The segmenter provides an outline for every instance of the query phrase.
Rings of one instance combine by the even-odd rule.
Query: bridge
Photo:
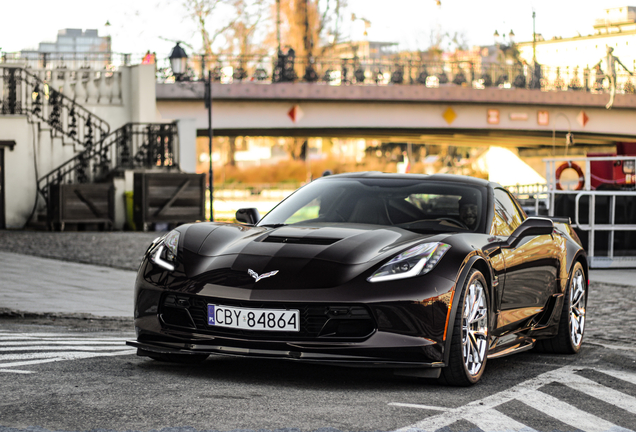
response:
[[[570,91],[544,91],[512,88],[491,88],[481,89],[452,85],[434,88],[415,85],[373,86],[336,86],[314,83],[279,83],[271,85],[251,82],[237,82],[230,84],[212,83],[213,123],[215,135],[280,136],[355,136],[398,137],[403,141],[465,145],[552,146],[553,130],[560,139],[568,132],[576,133],[577,142],[592,145],[612,145],[615,141],[636,140],[636,131],[630,121],[636,111],[636,97],[632,95],[617,95],[613,109],[606,109],[608,94]],[[190,120],[199,133],[207,133],[207,109],[204,104],[205,82],[158,83],[156,89],[157,107],[163,118]],[[295,120],[290,112],[294,107],[298,110]]]
[[[636,107],[635,87],[631,74],[619,73],[611,111],[606,109],[610,96],[610,83],[606,76],[596,70],[575,66],[566,68],[521,64],[483,63],[479,61],[453,61],[441,62],[406,59],[391,61],[376,59],[321,59],[311,64],[298,59],[291,63],[275,58],[194,57],[189,59],[189,73],[172,77],[160,77],[156,86],[157,108],[163,118],[179,120],[181,135],[208,136],[208,114],[204,103],[207,81],[211,80],[213,132],[215,136],[270,136],[375,138],[387,142],[465,146],[495,146],[513,147],[534,155],[553,156],[547,149],[565,147],[567,133],[574,133],[575,152],[583,155],[587,149],[610,153],[617,142],[636,141],[636,133],[629,123]],[[192,150],[182,146],[182,161],[194,160]]]

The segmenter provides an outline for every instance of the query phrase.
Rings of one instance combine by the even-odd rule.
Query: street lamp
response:
[[[208,148],[209,158],[209,180],[208,184],[210,200],[210,209],[209,220],[213,222],[213,176],[212,153],[212,142],[213,138],[212,125],[212,71],[209,71],[208,78],[202,73],[202,78],[205,86],[204,99],[205,106],[208,111],[208,126],[209,144]],[[186,74],[187,68],[187,54],[178,41],[169,56],[172,71],[176,81],[185,81],[188,79]]]
[[[187,68],[187,59],[188,57],[184,49],[181,47],[178,41],[176,45],[172,50],[169,56],[171,67],[176,81],[182,81],[184,80]]]

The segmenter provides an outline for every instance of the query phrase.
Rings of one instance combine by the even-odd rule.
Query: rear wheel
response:
[[[456,386],[468,386],[476,383],[481,377],[486,365],[489,343],[489,306],[486,280],[480,271],[473,269],[462,289],[460,301],[454,322],[450,351],[449,365],[442,369],[441,382]]]
[[[573,354],[579,351],[582,343],[584,332],[586,317],[587,293],[588,291],[587,282],[583,268],[580,262],[576,262],[573,268],[570,276],[559,323],[558,333],[555,337],[538,341],[536,346],[539,351],[546,352],[564,354]]]

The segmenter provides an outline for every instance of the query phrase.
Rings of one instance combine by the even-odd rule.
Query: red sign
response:
[[[549,112],[547,111],[541,111],[541,110],[537,112],[537,124],[542,126],[546,126],[549,125]]]
[[[487,112],[487,123],[490,124],[499,124],[500,118],[500,114],[499,110],[495,109],[488,109]]]
[[[299,106],[300,105],[294,105],[288,112],[287,114],[294,123],[298,122],[303,116],[303,113]]]

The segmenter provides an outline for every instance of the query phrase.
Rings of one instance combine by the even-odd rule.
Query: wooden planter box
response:
[[[205,174],[163,173],[134,173],[134,220],[137,228],[146,231],[149,223],[187,223],[205,219],[205,197],[206,179]]]
[[[51,229],[59,226],[59,230],[64,230],[65,224],[69,223],[86,224],[102,224],[111,229],[114,222],[114,186],[110,183],[101,183],[99,184],[64,184],[51,186],[48,213],[48,221]]]

